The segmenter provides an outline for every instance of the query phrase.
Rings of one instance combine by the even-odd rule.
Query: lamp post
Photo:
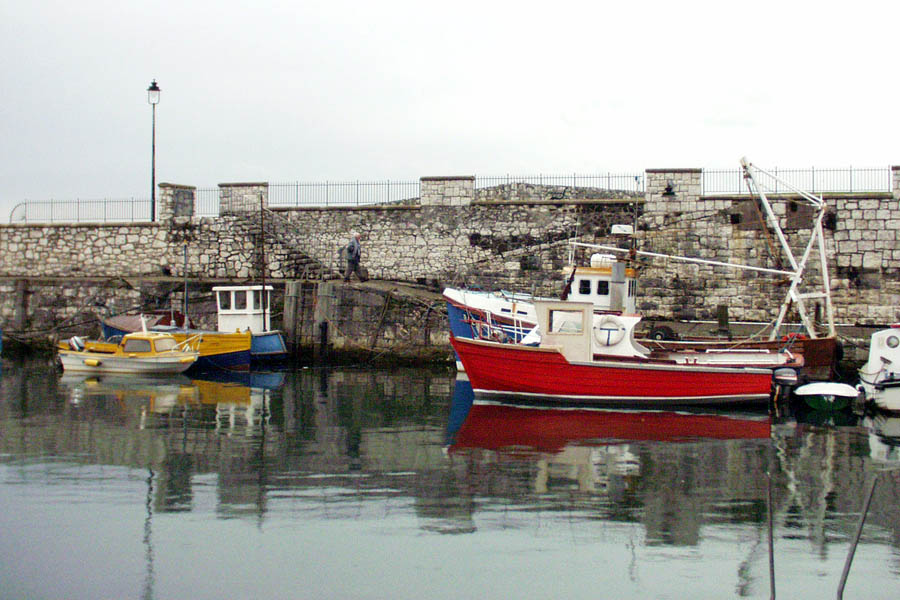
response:
[[[152,156],[151,179],[151,203],[150,218],[151,222],[155,221],[155,194],[156,190],[155,179],[155,109],[160,100],[160,90],[155,79],[153,79],[150,86],[147,90],[148,94],[148,102],[152,107]]]

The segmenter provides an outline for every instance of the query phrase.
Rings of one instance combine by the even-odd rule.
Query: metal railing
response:
[[[144,222],[150,220],[150,198],[131,198],[119,199],[81,199],[67,200],[25,201],[15,206],[10,213],[10,223],[46,223],[69,222]]]
[[[399,204],[417,199],[420,195],[420,181],[395,181],[387,180],[385,181],[370,181],[326,182],[310,183],[306,182],[270,183],[268,191],[268,207],[333,206],[354,206],[380,204]]]
[[[542,174],[521,176],[508,175],[488,176],[475,176],[475,188],[478,189],[516,184],[520,183],[541,186],[550,186],[588,188],[644,193],[644,174],[615,174],[611,173],[599,174],[573,174]]]
[[[268,187],[268,206],[273,207],[354,206],[411,202],[420,197],[420,181],[388,181],[306,182],[270,183]],[[150,200],[144,196],[130,198],[26,201],[14,207],[10,215],[10,223],[102,222],[145,222],[150,220]],[[890,192],[892,188],[891,167],[871,168],[848,167],[831,169],[768,169],[797,188],[816,193],[875,192]],[[588,194],[593,190],[608,190],[614,192],[643,193],[645,186],[644,174],[543,174],[524,176],[503,175],[495,176],[475,176],[475,186],[477,190],[521,184],[537,186],[566,188],[574,196]],[[702,170],[702,195],[748,193],[741,169],[713,170]],[[195,216],[218,217],[220,208],[220,187],[195,189]],[[760,179],[767,193],[789,192],[785,186],[763,174]]]
[[[768,169],[772,174],[784,180],[794,187],[812,193],[891,192],[891,167],[873,168],[849,168]],[[741,169],[729,169],[727,170],[702,170],[702,195],[723,194],[749,194]],[[767,193],[787,193],[791,190],[774,178],[762,172],[758,178]]]
[[[220,203],[220,190],[217,186],[216,188],[197,188],[195,191],[194,206],[195,204],[195,215],[201,217],[214,217],[219,215]]]

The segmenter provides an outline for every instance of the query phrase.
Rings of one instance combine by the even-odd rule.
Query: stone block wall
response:
[[[892,166],[892,195],[895,200],[900,200],[900,166]]]
[[[269,185],[265,182],[249,183],[227,183],[219,184],[220,210],[220,215],[258,211],[261,207],[268,208],[268,197]]]
[[[702,196],[700,169],[659,169],[647,171],[645,198],[570,199],[551,202],[521,198],[477,200],[473,178],[422,178],[422,203],[409,205],[276,209],[266,214],[265,244],[261,244],[259,205],[268,201],[268,185],[261,183],[221,185],[222,216],[214,219],[184,215],[179,203],[194,192],[191,186],[161,184],[160,221],[153,223],[18,225],[0,225],[0,282],[24,278],[152,278],[164,274],[198,280],[252,281],[261,278],[261,261],[265,258],[267,280],[277,282],[303,277],[298,256],[318,264],[337,277],[338,253],[354,230],[362,233],[362,263],[373,278],[445,285],[477,285],[550,295],[559,294],[565,274],[569,237],[614,245],[608,234],[612,223],[636,223],[638,248],[662,253],[776,268],[780,252],[758,227],[749,227],[741,215],[751,215],[746,198]],[[900,219],[900,169],[892,170],[893,193],[825,197],[834,212],[825,239],[838,322],[880,324],[900,321]],[[642,260],[638,306],[648,316],[714,319],[717,305],[727,304],[732,320],[769,321],[788,288],[770,276],[720,267]],[[772,202],[785,227],[790,223],[790,197]],[[0,300],[0,323],[12,318],[12,303],[5,292]],[[795,240],[808,240],[809,230],[794,226],[788,233]],[[795,242],[795,256],[801,256],[803,243]],[[543,198],[547,190],[527,191]]]
[[[158,220],[163,221],[167,221],[177,217],[190,217],[194,216],[195,196],[196,187],[165,183],[159,184],[159,205]]]
[[[475,176],[452,176],[448,177],[420,177],[420,206],[462,206],[470,204],[475,196]]]

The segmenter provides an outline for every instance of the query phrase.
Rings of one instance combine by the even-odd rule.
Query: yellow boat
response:
[[[143,326],[149,330],[171,334],[179,344],[189,345],[200,353],[200,357],[194,370],[249,370],[251,362],[251,354],[253,334],[249,331],[211,331],[165,325],[155,325],[146,321],[146,317],[140,314],[141,321],[130,315],[121,315],[101,320],[103,334],[106,339],[115,339],[127,333],[140,330]]]
[[[74,337],[65,342],[59,342],[58,355],[64,371],[131,374],[176,374],[184,372],[198,360],[200,352],[182,347],[174,336],[166,333],[141,331],[125,335],[119,343],[87,341]]]

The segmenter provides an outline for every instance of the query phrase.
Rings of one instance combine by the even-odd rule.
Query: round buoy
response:
[[[606,346],[614,346],[621,342],[625,335],[626,328],[623,322],[618,318],[611,315],[606,315],[593,327],[593,333],[596,343]]]

